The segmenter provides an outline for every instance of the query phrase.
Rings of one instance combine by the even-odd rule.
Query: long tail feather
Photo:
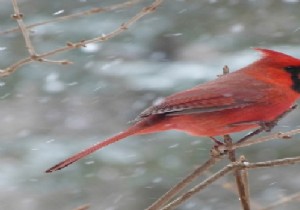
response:
[[[84,157],[98,150],[111,144],[121,140],[127,137],[135,134],[142,129],[138,126],[134,126],[114,136],[96,144],[80,152],[61,162],[48,169],[44,172],[49,173],[59,170],[60,170],[75,162]]]

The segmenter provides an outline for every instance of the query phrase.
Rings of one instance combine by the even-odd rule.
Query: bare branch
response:
[[[162,196],[155,202],[149,207],[145,210],[157,210],[170,200],[183,189],[189,184],[197,178],[204,172],[221,160],[221,156],[212,156],[209,160],[195,170],[189,175],[177,184]]]
[[[282,139],[287,140],[285,139],[290,139],[290,137],[300,133],[300,129],[296,129],[289,131],[285,132],[281,132],[272,134],[258,138],[244,142],[234,144],[233,146],[232,144],[232,148],[235,148],[233,149],[249,146],[255,144],[266,142],[272,140],[278,139]]]
[[[102,35],[98,37],[91,39],[87,40],[83,40],[75,43],[70,42],[69,41],[65,47],[58,48],[54,50],[44,53],[38,55],[38,59],[43,59],[49,56],[55,55],[59,53],[82,47],[90,43],[107,41],[108,40],[118,35],[126,30],[132,25],[140,19],[146,15],[151,13],[155,11],[157,8],[164,0],[154,0],[152,4],[144,8],[134,16],[126,22],[122,24],[118,28],[106,35]],[[0,77],[4,77],[9,75],[25,64],[29,63],[33,61],[33,57],[27,57],[19,61],[4,69],[0,69]],[[64,61],[59,62],[59,61],[51,62],[54,63],[67,64],[72,62],[62,60]],[[48,60],[44,60],[42,61],[46,61]]]
[[[14,9],[14,13],[12,16],[12,18],[16,20],[18,24],[22,34],[25,41],[26,47],[30,55],[30,59],[33,61],[44,62],[63,64],[68,64],[72,62],[70,62],[66,60],[60,61],[56,61],[48,60],[44,59],[37,54],[34,48],[30,38],[29,32],[23,20],[23,14],[21,13],[20,12],[17,2],[17,0],[12,0],[13,7]]]
[[[220,182],[220,185],[222,188],[227,190],[235,195],[238,195],[238,193],[235,183],[231,182],[227,182],[222,184]],[[262,205],[252,200],[251,203],[252,210],[253,209],[261,209],[262,207]],[[245,182],[248,184],[248,178],[246,178]],[[247,173],[248,176],[248,171],[246,171]],[[247,196],[250,198],[250,195]],[[242,172],[242,176],[244,176],[243,174]],[[218,184],[217,182],[216,184]]]
[[[254,169],[261,168],[272,167],[279,166],[290,165],[300,163],[300,156],[296,156],[298,157],[286,158],[273,160],[269,161],[259,162],[254,163],[244,162],[243,165],[241,164],[238,166],[241,167],[244,169]]]
[[[268,206],[264,208],[259,209],[261,210],[270,210],[274,209],[279,206],[288,203],[286,202],[290,202],[296,200],[300,198],[300,192],[293,194],[289,196],[284,197],[280,199],[271,205]]]
[[[242,170],[238,168],[235,168],[233,171],[234,177],[235,175],[236,182],[238,189],[240,200],[244,210],[250,210],[249,193],[249,188],[247,184],[248,184],[243,178],[242,174]],[[235,150],[232,149],[232,140],[230,136],[229,135],[225,135],[224,137],[224,141],[228,149],[228,158],[232,163],[236,162],[236,159]],[[240,159],[239,161],[244,161],[244,159]]]
[[[156,0],[149,6],[145,7],[138,13],[126,22],[122,24],[121,25],[120,27],[110,33],[109,34],[100,36],[93,39],[88,40],[83,42],[83,44],[87,44],[96,42],[100,42],[105,41],[128,29],[128,28],[144,16],[151,13],[155,11],[159,5],[164,1],[162,0]]]
[[[199,192],[205,188],[209,185],[217,180],[227,174],[235,168],[235,164],[229,164],[227,166],[215,173],[211,176],[199,184],[194,187],[183,195],[179,197],[162,208],[159,210],[169,210],[173,209],[181,204],[185,201],[187,200],[195,194]]]
[[[90,206],[89,204],[86,204],[82,205],[72,210],[87,210],[91,207]]]
[[[26,47],[28,51],[32,58],[36,56],[36,52],[35,52],[34,48],[30,39],[28,30],[26,29],[26,25],[24,23],[23,19],[23,15],[24,14],[20,13],[19,8],[17,2],[17,0],[12,0],[13,7],[14,11],[14,15],[13,13],[12,18],[16,20],[18,24],[25,41]]]
[[[250,191],[249,187],[248,174],[248,170],[246,169],[242,169],[244,170],[240,170],[242,180],[243,184],[245,187],[245,195],[247,199],[247,201],[246,201],[250,207]],[[246,160],[244,156],[241,156],[239,161],[242,162],[246,162]]]
[[[300,163],[300,156],[297,157],[280,159],[270,161],[258,162],[254,163],[244,162],[239,162],[241,161],[231,163],[226,166],[222,169],[215,173],[211,176],[202,182],[191,189],[181,196],[177,198],[159,210],[169,210],[173,209],[181,204],[197,193],[199,192],[209,185],[227,174],[231,171],[235,169],[243,170],[248,169],[257,169],[262,168],[279,166],[295,164]]]
[[[140,2],[142,0],[131,0],[126,2],[125,2],[106,7],[97,7],[87,10],[79,12],[69,15],[67,15],[55,18],[51,20],[35,23],[36,24],[27,25],[26,28],[28,30],[38,26],[45,25],[51,23],[59,22],[76,18],[84,16],[86,16],[103,12],[107,12],[115,10],[124,8],[129,7]],[[3,31],[0,31],[0,35],[4,34],[8,34],[14,32],[16,32],[20,29],[17,27]]]

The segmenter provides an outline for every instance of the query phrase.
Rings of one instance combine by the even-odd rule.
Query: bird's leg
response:
[[[224,137],[224,142],[227,146],[228,145],[232,144],[232,140],[233,141],[230,135],[226,134],[228,135],[224,135],[223,139]]]
[[[218,145],[216,146],[220,145],[224,145],[224,143],[218,140],[214,137],[212,136],[208,137],[216,144],[214,145]]]
[[[243,142],[249,139],[254,136],[259,134],[265,130],[261,127],[257,129],[243,137],[235,143],[238,144]]]

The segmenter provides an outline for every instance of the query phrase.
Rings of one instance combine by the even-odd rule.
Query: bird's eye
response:
[[[288,66],[283,69],[290,74],[290,76],[292,83],[292,87],[291,85],[292,89],[293,89],[299,93],[300,93],[300,66]]]
[[[292,66],[287,66],[289,67],[285,67],[284,69],[289,72],[293,71],[294,67]]]
[[[288,66],[284,68],[287,72],[294,74],[296,74],[300,73],[300,66]]]

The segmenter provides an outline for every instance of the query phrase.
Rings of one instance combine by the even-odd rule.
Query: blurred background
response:
[[[106,42],[87,45],[87,47],[55,55],[53,59],[67,59],[73,61],[73,65],[59,65],[43,63],[34,63],[23,66],[15,73],[5,78],[0,78],[0,209],[13,210],[27,209],[34,210],[71,210],[83,204],[91,204],[90,209],[113,210],[140,210],[145,208],[200,164],[207,160],[212,143],[206,138],[198,138],[174,131],[129,138],[95,153],[61,171],[50,174],[43,173],[47,168],[73,154],[126,128],[132,119],[155,100],[214,78],[222,72],[222,67],[227,64],[232,72],[260,57],[251,47],[264,47],[280,51],[300,58],[300,2],[296,0],[268,1],[264,0],[230,0],[226,1],[212,0],[167,0],[152,14],[145,16],[125,32]],[[134,15],[145,6],[149,5],[153,1],[147,0],[135,4],[131,7],[44,25],[31,29],[31,38],[37,51],[41,53],[63,46],[69,41],[74,42],[99,36],[110,32]],[[254,170],[250,172],[250,184],[253,209],[259,209],[300,190],[300,165]],[[72,0],[49,1],[19,0],[19,5],[26,24],[44,21],[97,7],[103,7],[124,2],[119,0]],[[235,193],[225,187],[229,183],[234,182],[234,178],[230,175],[223,178],[179,207],[180,210],[240,209],[239,200]],[[291,141],[274,141],[238,150],[238,154],[244,154],[249,161],[261,161],[300,155],[300,143],[296,135]],[[28,56],[22,35],[18,32],[0,34],[0,68],[2,69],[23,58]],[[16,22],[9,17],[14,11],[9,0],[0,0],[0,32],[5,31],[17,26]],[[299,127],[299,108],[281,121],[274,131],[285,131]],[[299,209],[299,203],[294,201],[274,209]],[[240,137],[244,134],[235,134],[234,138]],[[219,165],[226,164],[226,160]]]

